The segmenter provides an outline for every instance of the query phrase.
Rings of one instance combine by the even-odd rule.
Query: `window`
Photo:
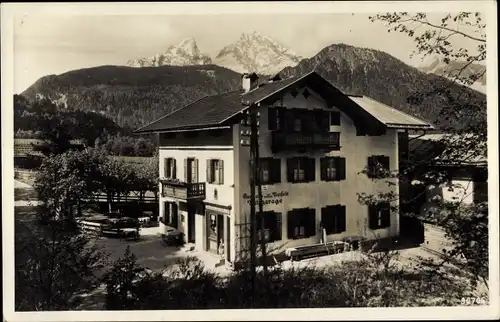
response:
[[[378,155],[376,156],[370,156],[368,159],[368,174],[367,172],[368,177],[373,178],[380,178],[387,177],[390,171],[390,160],[388,156]]]
[[[264,235],[267,239],[267,243],[268,242],[278,241],[282,239],[281,229],[282,231],[281,213],[271,211],[267,211],[269,212],[257,213],[256,216],[257,224],[257,228],[259,239]],[[264,221],[264,225],[262,230],[262,218]]]
[[[369,228],[373,230],[376,229],[380,229],[390,227],[390,212],[391,214],[390,205],[387,201],[382,203],[368,205]]]
[[[223,160],[217,159],[210,159],[208,160],[207,161],[207,181],[208,183],[217,184],[223,184],[224,182]]]
[[[176,166],[175,168],[176,163],[174,158],[165,158],[164,161],[164,177],[166,178],[175,179],[176,177]]]
[[[343,205],[334,205],[332,206],[328,206],[321,209],[321,224],[323,229],[325,229],[327,234],[337,234],[346,231],[346,207]]]
[[[288,239],[297,239],[306,238],[316,235],[315,226],[316,222],[315,213],[315,209],[309,208],[304,208],[302,209],[295,209],[288,212],[288,224],[287,222]]]
[[[345,179],[345,169],[346,165],[345,158],[339,157],[324,157],[320,159],[321,173],[321,180],[326,181],[337,181]]]
[[[198,181],[198,160],[194,158],[188,158],[184,159],[184,181],[187,183],[197,183]]]
[[[261,169],[260,170],[260,176],[261,184],[266,184],[281,183],[281,159],[269,158],[260,158],[259,161]]]
[[[315,180],[315,158],[298,157],[294,158],[287,159],[287,172],[288,182],[298,183],[299,182],[310,182]]]
[[[340,124],[340,112],[336,111],[330,111],[329,114],[330,125],[333,126],[339,126]]]

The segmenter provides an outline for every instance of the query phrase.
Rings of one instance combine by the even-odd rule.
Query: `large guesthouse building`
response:
[[[257,109],[258,141],[263,203],[263,224],[268,242],[269,250],[280,252],[288,248],[350,238],[354,240],[388,238],[399,235],[399,213],[391,211],[390,203],[364,204],[359,201],[358,193],[374,194],[388,192],[400,193],[397,178],[391,185],[385,180],[378,180],[370,174],[375,166],[397,171],[401,150],[398,144],[407,144],[407,130],[424,130],[432,128],[430,124],[367,97],[346,95],[314,71],[301,77],[281,79],[278,75],[264,82],[259,80],[256,74],[243,74],[241,90],[204,97],[157,120],[135,131],[139,133],[159,133],[160,181],[160,230],[172,226],[184,232],[186,241],[197,248],[225,258],[226,264],[233,264],[241,260],[248,244],[250,216],[250,157],[248,115],[248,109]]]

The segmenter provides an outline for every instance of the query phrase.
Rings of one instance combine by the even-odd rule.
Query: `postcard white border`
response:
[[[1,4],[2,90],[2,170],[3,278],[4,321],[118,321],[215,320],[227,321],[242,320],[374,320],[400,319],[409,320],[448,319],[454,320],[473,319],[489,319],[499,317],[499,283],[498,188],[498,58],[496,3],[492,1],[366,1],[310,2],[258,2],[167,3],[59,3]],[[14,311],[14,231],[13,208],[14,202],[13,185],[13,92],[13,15],[47,14],[52,15],[174,15],[252,14],[352,13],[401,12],[449,12],[451,7],[454,11],[480,11],[485,13],[487,26],[487,90],[488,124],[489,199],[490,221],[489,225],[490,257],[490,305],[486,307],[459,307],[377,308],[294,309],[252,310],[202,310],[180,311],[89,311],[20,313]]]

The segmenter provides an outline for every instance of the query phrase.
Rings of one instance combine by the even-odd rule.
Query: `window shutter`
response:
[[[207,183],[211,183],[213,182],[212,173],[212,165],[213,161],[210,159],[209,158],[206,162],[206,171]]]
[[[178,205],[176,203],[172,203],[172,225],[174,228],[178,228]]]
[[[276,226],[273,235],[273,241],[277,241],[282,240],[282,214],[280,213],[275,212],[275,222]]]
[[[268,129],[271,130],[276,130],[277,128],[277,109],[270,107],[268,109]]]
[[[390,170],[390,158],[387,156],[380,156],[380,163],[383,165],[384,169],[389,170]]]
[[[306,171],[307,181],[312,182],[310,181],[315,181],[315,158],[307,158],[304,160],[308,160],[306,162],[306,167],[307,165]]]
[[[368,173],[367,173],[369,177],[373,177],[374,175],[374,170],[376,162],[376,160],[374,156],[370,156],[369,158],[368,156]]]
[[[281,181],[281,159],[271,159],[270,165],[271,165],[270,169],[271,173],[272,183],[280,183]]]
[[[188,182],[188,160],[186,157],[184,160],[184,181],[187,182]]]
[[[313,208],[309,208],[306,213],[307,215],[306,226],[305,231],[306,229],[306,236],[308,237],[316,235],[316,226],[315,209]]]
[[[346,163],[345,158],[341,157],[338,157],[336,161],[337,171],[337,180],[345,180],[346,178]]]
[[[339,216],[339,232],[343,232],[346,231],[346,206],[344,205],[340,205],[338,214]]]
[[[219,160],[219,184],[224,184],[224,168],[223,164],[224,164],[223,160]]]
[[[384,203],[383,208],[383,213],[381,222],[383,227],[386,228],[386,227],[390,227],[390,214],[391,212],[389,203]]]
[[[324,181],[327,180],[327,157],[322,157],[324,158],[320,158],[320,180]]]
[[[164,158],[164,172],[163,177],[167,178],[168,176],[168,169],[169,165],[168,160],[169,160],[168,158]]]
[[[372,204],[370,204],[369,206],[368,204],[369,229],[377,229],[377,221],[378,223],[377,216],[377,210],[376,205]]]
[[[292,211],[288,211],[287,216],[287,239],[295,239],[294,230],[296,223],[296,211],[294,210],[290,210]]]
[[[320,128],[324,131],[329,131],[329,112],[327,111],[321,111],[320,116],[321,114],[321,119],[319,125],[320,123]]]
[[[287,181],[290,182],[294,182],[294,177],[293,175],[294,169],[296,166],[296,159],[292,158],[288,158],[290,159],[287,159]]]
[[[176,159],[173,159],[172,157],[172,178],[175,179],[176,179],[177,176],[176,175],[177,170],[176,167]]]
[[[198,181],[198,159],[194,159],[193,166],[194,167],[193,174],[194,172],[193,181],[191,182],[197,183]]]

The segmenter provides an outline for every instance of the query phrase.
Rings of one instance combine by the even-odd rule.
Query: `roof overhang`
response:
[[[185,132],[202,131],[215,130],[224,129],[228,129],[232,127],[228,126],[222,126],[218,124],[209,124],[211,125],[197,126],[199,125],[193,126],[186,126],[174,128],[165,129],[157,130],[151,130],[141,131],[141,129],[137,130],[132,133],[136,134],[155,133],[170,133]]]
[[[431,125],[430,124],[426,125],[419,125],[401,124],[389,123],[385,123],[385,124],[387,128],[398,129],[403,129],[422,130],[431,130],[435,128]]]

